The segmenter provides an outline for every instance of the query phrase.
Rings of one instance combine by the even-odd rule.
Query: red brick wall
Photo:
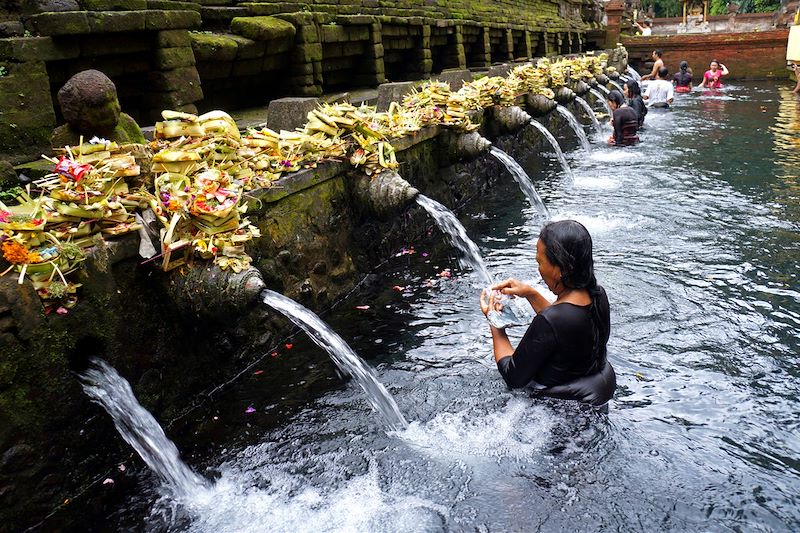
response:
[[[692,34],[627,38],[622,40],[629,53],[629,63],[640,72],[645,72],[652,63],[649,55],[655,49],[662,49],[665,64],[671,73],[678,69],[679,62],[684,60],[688,61],[697,78],[707,69],[711,60],[716,59],[726,65],[730,71],[729,79],[745,79],[778,77],[785,78],[787,74],[785,58],[788,35],[788,28],[771,31],[723,34]]]

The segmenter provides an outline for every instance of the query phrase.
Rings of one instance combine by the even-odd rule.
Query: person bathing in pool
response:
[[[637,132],[640,126],[640,121],[644,118],[635,109],[627,104],[622,94],[616,90],[612,90],[607,97],[608,105],[612,112],[612,119],[613,133],[607,140],[608,144],[614,146],[626,146],[635,144],[639,142],[639,138]]]
[[[484,315],[499,305],[495,300],[494,291],[525,298],[537,313],[516,349],[511,344],[505,331],[490,325],[494,355],[499,372],[510,388],[529,387],[534,395],[575,400],[598,406],[607,403],[613,396],[616,386],[615,372],[607,359],[607,344],[610,333],[610,312],[608,299],[604,290],[596,281],[593,264],[591,237],[584,226],[572,219],[548,223],[541,231],[537,244],[536,258],[541,276],[547,286],[558,298],[552,304],[535,288],[513,278],[496,284],[481,294],[480,303]]]

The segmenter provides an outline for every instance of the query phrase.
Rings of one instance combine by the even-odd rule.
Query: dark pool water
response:
[[[619,388],[607,415],[564,402],[534,400],[505,388],[492,359],[488,327],[478,307],[478,277],[463,269],[438,234],[410,243],[417,253],[395,257],[324,319],[373,366],[411,424],[408,430],[387,435],[358,387],[339,381],[321,351],[301,338],[280,356],[297,358],[284,393],[288,405],[275,404],[276,391],[262,391],[257,373],[245,378],[197,415],[197,428],[216,422],[225,428],[215,433],[199,429],[197,440],[179,439],[190,464],[217,484],[182,506],[159,496],[153,480],[145,475],[138,495],[108,518],[120,528],[208,532],[389,531],[800,531],[800,339],[800,181],[800,103],[787,89],[761,82],[734,86],[721,93],[680,96],[671,113],[650,112],[640,146],[622,149],[605,148],[596,134],[591,156],[575,149],[575,141],[565,137],[576,182],[565,180],[556,160],[528,169],[554,219],[573,218],[585,224],[594,238],[596,270],[613,306],[609,357],[617,372]],[[494,276],[538,280],[533,248],[542,220],[510,178],[460,216]]]

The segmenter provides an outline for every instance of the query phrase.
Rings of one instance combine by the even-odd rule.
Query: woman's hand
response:
[[[496,301],[495,294],[493,289],[484,289],[481,294],[480,299],[480,303],[481,309],[485,316],[488,316],[488,313],[492,310],[499,312],[501,312],[503,307],[502,303]]]
[[[537,291],[531,286],[513,278],[510,278],[495,284],[490,288],[493,290],[497,290],[503,293],[503,294],[517,296],[526,298],[534,294]]]

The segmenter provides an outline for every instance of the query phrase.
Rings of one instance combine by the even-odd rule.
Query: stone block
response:
[[[71,12],[81,10],[81,7],[76,0],[28,0],[22,3],[22,10],[24,14],[44,13],[48,12],[52,13],[59,12]]]
[[[296,47],[292,53],[292,58],[294,62],[307,63],[321,61],[323,57],[323,49],[322,45],[318,43],[308,44]]]
[[[317,97],[323,94],[321,83],[316,85],[300,86],[294,86],[293,92],[299,95],[309,97]]]
[[[275,17],[263,16],[258,17],[240,17],[234,18],[231,22],[231,31],[235,33],[256,41],[293,40],[296,32],[294,25],[284,20]]]
[[[267,116],[267,127],[275,131],[286,130],[293,130],[299,127],[303,127],[307,121],[306,114],[315,109],[319,103],[319,99],[315,98],[303,98],[291,97],[272,100],[269,105]]]
[[[201,7],[198,3],[194,2],[170,0],[147,0],[147,9],[156,10],[164,10],[168,11],[175,10],[186,10],[195,11],[201,14]]]
[[[320,38],[323,43],[328,43],[345,42],[349,40],[347,30],[343,26],[335,24],[324,24],[319,27]]]
[[[19,21],[8,21],[0,22],[0,37],[14,37],[23,36],[25,31],[25,26]]]
[[[368,27],[362,26],[351,26],[347,28],[347,40],[352,41],[370,41],[370,32]]]
[[[376,58],[376,59],[384,57],[385,52],[383,44],[378,44],[370,47],[365,50],[367,53],[368,57]]]
[[[279,54],[277,55],[268,55],[264,57],[261,68],[265,71],[273,71],[283,69],[289,65],[289,59],[288,55],[284,54]],[[313,67],[312,70],[313,73]]]
[[[167,71],[157,72],[152,72],[148,78],[152,89],[156,91],[173,91],[191,87],[200,87],[200,78],[196,67],[184,67]]]
[[[32,16],[28,19],[28,23],[34,32],[44,36],[88,34],[91,30],[86,12],[49,12]]]
[[[83,10],[92,11],[131,11],[148,9],[148,4],[147,0],[80,0],[80,3]]]
[[[238,42],[226,35],[220,34],[210,34],[190,32],[191,46],[197,61],[212,61],[217,62],[232,61],[237,57],[238,49]]]
[[[70,41],[55,43],[50,37],[16,37],[0,39],[0,57],[18,61],[43,60],[48,61],[70,59],[74,59],[80,55],[80,47],[74,42]]]
[[[231,75],[235,77],[250,76],[259,74],[264,70],[263,67],[264,61],[260,58],[253,59],[237,60],[233,64]]]
[[[303,74],[305,75],[297,75],[289,77],[287,81],[291,85],[311,85],[315,84],[317,80],[316,80],[314,75]]]
[[[145,28],[145,18],[144,11],[131,11],[127,12],[111,11],[106,11],[100,12],[95,11],[86,13],[90,28],[93,33],[109,33],[128,32],[143,31]]]
[[[496,76],[506,77],[510,71],[513,65],[506,63],[491,66],[487,72],[487,76],[491,77]]]
[[[416,82],[396,82],[392,83],[385,83],[378,86],[377,105],[377,111],[386,111],[391,103],[392,102],[402,102],[403,97],[407,94],[411,93],[416,86]]]
[[[465,81],[472,81],[472,75],[469,70],[461,69],[447,69],[434,77],[435,80],[448,83],[453,91],[456,91],[460,89]]]
[[[266,43],[262,41],[254,41],[241,36],[233,34],[227,35],[227,37],[235,41],[238,45],[236,59],[249,59],[260,58],[264,56],[266,48]]]
[[[224,79],[230,77],[232,71],[233,61],[214,61],[212,62],[198,62],[196,68],[201,79],[203,80]]]
[[[165,30],[157,32],[156,37],[156,42],[158,48],[163,48],[191,46],[192,44],[188,30]]]
[[[146,17],[145,22],[145,30],[152,30],[185,29],[196,29],[201,27],[201,17],[199,12],[190,10],[167,11],[163,10],[148,10],[144,12]]]
[[[300,3],[282,2],[278,3],[266,2],[243,2],[238,4],[243,7],[247,7],[250,11],[250,15],[259,16],[263,15],[290,14],[299,13],[305,11],[310,11],[312,7],[307,3]]]
[[[250,15],[249,10],[245,7],[210,6],[203,6],[200,11],[203,21],[208,22],[228,22],[237,17],[246,17]]]
[[[155,51],[155,65],[158,70],[166,70],[195,65],[195,57],[191,46],[186,47],[166,48],[160,48]]]

